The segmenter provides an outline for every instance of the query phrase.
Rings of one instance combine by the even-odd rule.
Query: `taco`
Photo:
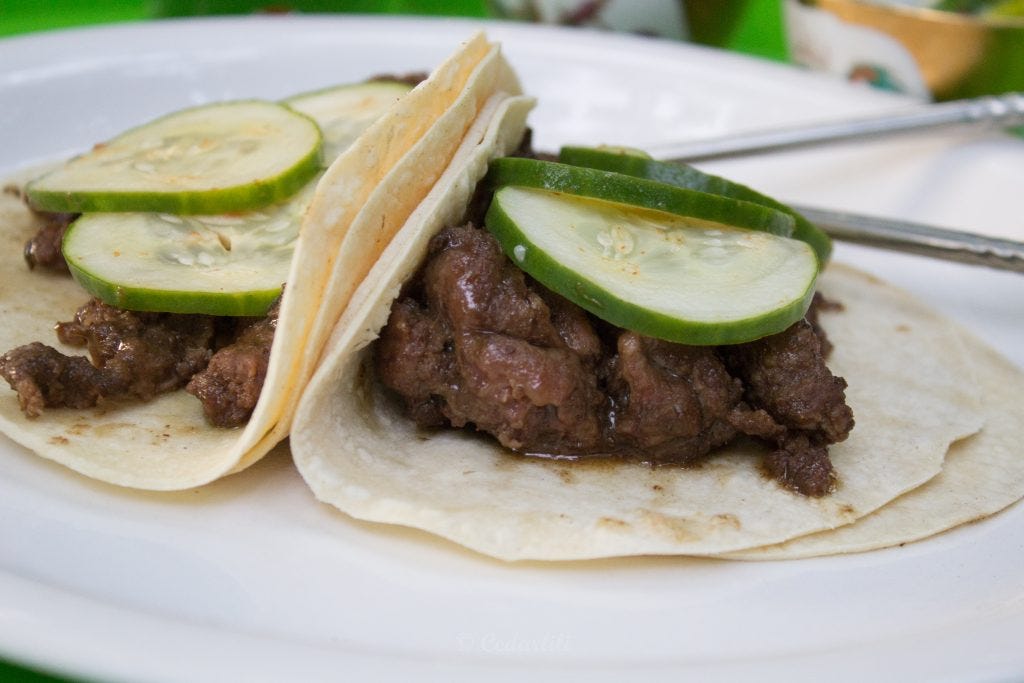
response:
[[[306,191],[298,240],[286,246],[284,289],[265,317],[237,321],[178,311],[176,302],[193,296],[188,286],[206,277],[202,260],[184,269],[168,295],[143,291],[144,298],[161,300],[159,307],[136,312],[120,305],[136,287],[109,287],[111,300],[92,300],[58,330],[69,354],[50,348],[55,321],[68,319],[85,296],[78,283],[64,275],[25,267],[19,248],[44,220],[62,220],[29,210],[14,191],[5,193],[0,210],[8,248],[4,257],[5,286],[0,294],[4,376],[15,390],[0,397],[0,431],[40,455],[90,477],[128,487],[169,491],[197,486],[253,464],[287,436],[297,399],[317,362],[329,332],[359,279],[439,176],[423,159],[449,160],[488,99],[499,89],[516,91],[519,85],[500,59],[497,48],[480,35],[467,42],[414,89],[383,87],[372,95],[326,94],[349,102],[357,114],[337,131],[327,130],[328,144],[348,147]],[[275,200],[281,187],[305,182],[290,170],[268,182],[251,182],[217,193],[166,192],[159,185],[120,195],[118,201],[171,202],[166,212],[188,204],[186,213],[203,213],[212,195],[219,212],[240,210],[257,192]],[[101,190],[78,193],[66,190],[67,178],[79,183],[86,154],[28,184],[29,195],[46,209],[71,202],[75,211],[104,211],[108,178],[90,179]],[[231,347],[246,347],[222,363],[224,375],[204,385],[200,376],[218,365],[219,337],[233,336]],[[317,109],[326,93],[312,93],[276,109]],[[85,213],[71,228],[79,234],[78,223],[101,222],[104,233],[121,215]],[[134,246],[108,245],[99,234],[101,256],[113,261]],[[104,283],[83,266],[75,277],[96,292]],[[188,216],[163,221],[184,225],[187,239],[196,236]],[[249,306],[249,291],[217,301]],[[104,144],[89,154],[120,154],[116,144]],[[239,395],[249,403],[242,411],[223,405]],[[308,154],[299,163],[317,172],[320,161]],[[265,264],[258,253],[248,269],[259,271]],[[30,263],[45,255],[35,247],[29,247]],[[88,346],[93,363],[81,356],[81,346]],[[213,219],[224,222],[238,218],[233,213]],[[258,102],[238,104],[244,107],[271,107]],[[20,188],[28,176],[12,180]],[[180,172],[184,184],[192,174]]]
[[[450,364],[463,363],[451,337],[430,333],[429,315],[449,315],[440,328],[452,328],[451,307],[515,316],[517,301],[507,292],[489,300],[469,298],[455,304],[426,300],[431,289],[452,293],[452,283],[487,279],[478,272],[452,272],[473,258],[444,256],[454,244],[476,254],[494,251],[478,227],[466,225],[491,198],[487,183],[476,193],[492,159],[516,149],[524,128],[523,114],[513,97],[494,110],[483,112],[450,164],[360,284],[334,330],[321,365],[303,395],[292,429],[291,447],[298,470],[319,499],[358,519],[416,527],[499,559],[564,560],[647,554],[727,555],[804,537],[824,539],[809,554],[839,552],[909,541],[1004,507],[1024,494],[1024,482],[1015,468],[996,485],[959,472],[999,472],[1013,460],[1011,409],[984,393],[998,375],[1016,390],[1024,386],[1022,374],[911,297],[848,266],[829,264],[817,282],[818,291],[836,305],[819,307],[816,318],[832,348],[827,367],[847,382],[844,399],[857,424],[828,443],[831,467],[827,491],[794,491],[785,472],[766,476],[764,466],[780,448],[768,438],[717,440],[715,423],[674,443],[701,441],[693,467],[665,466],[633,441],[629,457],[584,457],[565,441],[551,441],[552,424],[534,418],[538,412],[563,423],[579,393],[568,379],[584,345],[567,333],[538,342],[533,318],[497,329],[470,330],[488,363],[450,374]],[[616,339],[621,364],[627,340],[649,366],[666,365],[690,352],[637,340],[636,333],[583,314],[530,279],[509,277],[528,286],[527,298],[564,332],[581,321]],[[634,406],[633,423],[691,421],[654,401]],[[488,385],[500,403],[517,405],[515,419],[489,419],[487,391],[457,396],[463,385]],[[999,491],[991,499],[964,512],[949,487]],[[511,363],[525,343],[558,350],[552,362]],[[875,542],[830,541],[827,530],[861,525]],[[519,247],[488,267],[504,274],[534,246]],[[709,385],[707,368],[690,371],[690,388]],[[910,522],[900,507],[928,511],[929,523]],[[760,415],[748,388],[737,400],[748,408]],[[753,551],[741,556],[786,556],[787,551]],[[432,373],[440,367],[450,385],[441,387]],[[949,485],[939,478],[949,452]],[[616,382],[614,371],[605,375],[606,388]],[[733,355],[716,346],[711,355]],[[781,455],[782,469],[794,462]],[[433,287],[430,277],[449,284]],[[709,405],[697,399],[698,412]]]

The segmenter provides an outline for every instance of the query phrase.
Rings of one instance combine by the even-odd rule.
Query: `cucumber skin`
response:
[[[86,292],[107,304],[124,310],[184,314],[200,314],[231,317],[263,317],[281,293],[283,289],[252,291],[229,297],[195,297],[193,292],[181,292],[128,288],[110,284],[77,267],[69,266],[73,278]]]
[[[294,166],[278,176],[237,186],[192,192],[91,192],[66,192],[41,190],[33,186],[39,181],[32,181],[26,187],[26,194],[31,205],[38,210],[71,213],[104,212],[148,212],[184,215],[209,215],[258,209],[286,200],[300,190],[322,170],[320,162],[320,147],[318,146]]]
[[[768,233],[789,238],[793,233],[795,222],[792,216],[781,211],[750,202],[614,172],[560,163],[513,157],[506,157],[493,160],[483,181],[487,188],[496,189],[506,185],[524,186],[616,202]]]
[[[813,299],[817,277],[812,279],[803,297],[787,306],[764,315],[731,322],[727,324],[684,321],[651,311],[619,299],[591,280],[574,276],[524,235],[503,209],[498,200],[491,202],[485,217],[485,226],[498,240],[509,259],[518,267],[549,289],[561,295],[599,318],[624,329],[660,339],[693,346],[714,346],[739,344],[768,336],[782,331],[803,318]],[[520,260],[514,254],[518,245],[526,246],[524,258]]]
[[[793,217],[795,225],[792,237],[808,243],[818,258],[820,268],[824,268],[831,256],[832,244],[827,234],[790,207],[749,187],[718,176],[707,174],[691,166],[681,163],[660,161],[647,156],[583,147],[566,146],[559,151],[559,160],[563,163],[619,173],[755,203],[785,212]]]

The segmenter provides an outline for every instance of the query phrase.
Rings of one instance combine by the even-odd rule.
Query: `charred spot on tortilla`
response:
[[[611,530],[628,530],[631,525],[627,522],[623,520],[611,517],[602,517],[597,520],[597,526]]]
[[[825,496],[835,485],[827,445],[844,440],[854,425],[852,412],[845,402],[845,380],[832,375],[823,361],[829,348],[817,320],[817,310],[835,306],[818,296],[809,316],[776,335],[730,347],[694,347],[647,337],[607,324],[529,278],[513,264],[490,233],[468,224],[447,228],[432,238],[426,260],[395,301],[374,349],[377,376],[405,407],[405,412],[420,428],[466,428],[487,433],[516,454],[577,460],[608,458],[660,465],[690,465],[703,461],[719,448],[746,434],[770,447],[763,466],[781,486],[807,496]]]

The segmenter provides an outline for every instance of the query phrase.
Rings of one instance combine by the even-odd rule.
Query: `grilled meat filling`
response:
[[[446,229],[432,240],[427,260],[396,301],[375,348],[376,370],[382,383],[397,394],[410,415],[421,427],[471,427],[493,435],[502,445],[521,453],[566,457],[616,456],[660,464],[694,464],[742,434],[769,443],[773,450],[765,459],[764,470],[786,487],[811,497],[827,494],[834,477],[826,446],[846,439],[854,420],[844,398],[845,381],[830,374],[815,325],[802,321],[776,335],[742,345],[723,347],[694,347],[658,340],[608,325],[530,279],[504,256],[497,241],[487,232],[467,225]]]
[[[149,400],[162,393],[186,387],[201,400],[208,420],[214,425],[229,427],[244,424],[253,410],[262,387],[276,323],[277,303],[265,319],[238,319],[186,314],[133,312],[110,306],[94,298],[77,311],[73,321],[56,324],[57,337],[62,343],[87,349],[90,356],[69,356],[38,341],[16,348],[0,357],[0,374],[17,393],[21,409],[28,417],[38,417],[46,408],[85,408],[116,400]]]

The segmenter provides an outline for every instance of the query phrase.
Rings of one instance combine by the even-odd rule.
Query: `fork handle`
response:
[[[971,264],[1024,273],[1024,243],[1010,240],[987,237],[971,233],[939,228],[923,224],[860,215],[801,206],[793,206],[797,211],[835,238],[840,240]]]
[[[656,147],[647,151],[656,158],[687,163],[695,160],[761,153],[783,149],[858,139],[868,139],[899,133],[928,130],[945,127],[966,125],[992,128],[1024,125],[1024,93],[1009,93],[1001,96],[990,96],[933,104],[926,104],[904,110],[878,116],[851,119],[830,123],[780,128]]]

